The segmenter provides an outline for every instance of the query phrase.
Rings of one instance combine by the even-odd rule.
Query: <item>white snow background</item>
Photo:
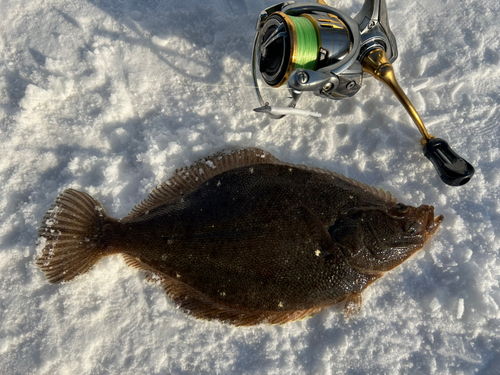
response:
[[[493,0],[388,0],[389,19],[401,53],[394,65],[398,78],[432,134],[444,138],[476,167],[476,175],[467,185],[457,188],[443,184],[421,150],[419,133],[395,97],[381,83],[367,77],[355,98],[336,102],[304,94],[298,107],[322,112],[323,118],[288,117],[277,121],[251,111],[259,105],[251,85],[251,52],[257,14],[275,1],[253,0],[145,0],[0,0],[0,374],[490,374],[500,374],[500,231],[500,126],[500,2]],[[102,260],[91,272],[68,284],[50,285],[35,264],[37,230],[44,214],[59,193],[70,187],[88,192],[102,203],[110,216],[123,217],[176,169],[221,150],[259,146],[284,161],[326,168],[392,192],[402,202],[413,205],[432,204],[446,218],[433,242],[407,262],[366,289],[361,313],[347,322],[335,307],[309,319],[280,326],[260,326],[245,328],[197,320],[177,309],[160,287],[147,283],[139,270],[128,268],[119,254]],[[328,1],[351,16],[360,10],[363,0]]]

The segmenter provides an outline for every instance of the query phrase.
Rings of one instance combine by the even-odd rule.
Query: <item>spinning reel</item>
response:
[[[445,140],[430,135],[414,107],[397,82],[392,65],[398,55],[396,40],[389,27],[385,0],[366,0],[361,10],[353,19],[340,11],[329,6],[322,0],[315,3],[297,3],[293,1],[278,4],[268,8],[260,13],[256,27],[257,31],[253,48],[253,77],[257,95],[262,107],[253,110],[263,112],[275,120],[290,114],[321,116],[316,112],[295,108],[302,92],[309,91],[321,97],[337,100],[351,97],[357,93],[361,87],[363,76],[368,73],[389,87],[407,111],[420,131],[424,154],[433,164],[444,182],[449,185],[457,186],[466,184],[474,174],[474,167],[453,151]],[[257,68],[262,79],[268,86],[276,88],[286,83],[292,99],[287,107],[270,106],[262,97],[257,78]]]

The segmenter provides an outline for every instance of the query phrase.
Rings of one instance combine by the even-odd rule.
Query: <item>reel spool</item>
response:
[[[302,14],[298,16],[289,16],[282,12],[277,12],[270,16],[262,28],[263,38],[259,64],[259,68],[263,79],[269,86],[278,87],[287,82],[291,72],[297,69],[306,69],[315,71],[322,68],[336,63],[343,59],[351,50],[349,30],[339,18],[333,15]]]
[[[436,138],[428,133],[419,115],[396,80],[392,64],[398,56],[396,40],[389,27],[385,0],[366,0],[360,12],[352,18],[329,6],[322,0],[316,3],[304,3],[286,2],[269,7],[260,13],[257,23],[252,62],[253,76],[256,91],[261,107],[253,109],[258,112],[262,112],[275,119],[281,118],[288,114],[320,116],[320,114],[295,107],[303,91],[309,91],[318,96],[336,100],[352,97],[361,89],[363,77],[368,73],[389,87],[405,108],[417,126],[422,136],[421,143],[424,147],[424,155],[432,162],[443,182],[454,187],[467,183],[474,174],[474,168],[451,149],[446,141]],[[287,107],[270,106],[263,98],[259,87],[258,76],[270,87],[277,88],[286,83],[291,99]]]

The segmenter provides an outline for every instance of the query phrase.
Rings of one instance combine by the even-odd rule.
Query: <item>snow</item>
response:
[[[257,14],[275,1],[215,0],[204,2],[189,0],[79,0],[0,1],[0,182],[0,374],[436,374],[497,374],[500,366],[500,160],[500,96],[499,92],[500,62],[500,2],[492,0],[447,1],[443,0],[388,0],[389,19],[401,53],[394,65],[398,78],[432,134],[444,138],[476,167],[476,175],[467,185],[457,188],[444,185],[420,150],[418,130],[388,89],[373,79],[365,79],[359,93],[351,99],[335,102],[304,94],[298,107],[322,113],[322,118],[296,116],[274,121],[251,110],[259,106],[251,85],[251,52]],[[66,188],[82,189],[100,201],[112,217],[123,217],[156,186],[178,169],[225,148],[261,147],[284,161],[326,168],[389,191],[401,201],[411,205],[431,204],[446,217],[434,241],[410,260],[369,287],[363,295],[362,311],[347,322],[336,306],[312,318],[282,326],[235,327],[195,319],[178,310],[157,285],[147,283],[139,271],[127,267],[120,255],[105,258],[85,276],[64,285],[50,285],[35,264],[37,229],[56,196]],[[361,7],[362,0],[337,0],[334,6],[353,16]]]

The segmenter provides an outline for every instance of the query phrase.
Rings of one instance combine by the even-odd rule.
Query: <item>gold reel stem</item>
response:
[[[371,74],[378,80],[388,86],[401,103],[408,113],[418,128],[422,136],[421,142],[423,146],[431,139],[436,138],[429,134],[418,113],[396,80],[392,65],[388,60],[385,52],[382,48],[377,48],[370,52],[364,59],[362,63],[363,71]]]

